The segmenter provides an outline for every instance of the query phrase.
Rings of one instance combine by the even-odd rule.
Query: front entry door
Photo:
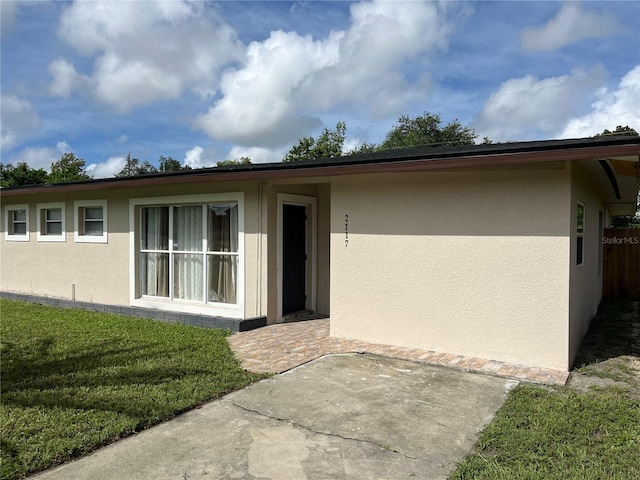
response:
[[[282,315],[306,309],[306,263],[307,259],[306,250],[306,207],[299,205],[283,204],[282,227],[283,231],[282,260]]]

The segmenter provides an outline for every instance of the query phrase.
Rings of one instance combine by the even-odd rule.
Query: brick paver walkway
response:
[[[280,373],[327,354],[349,353],[358,352],[403,359],[441,366],[445,366],[543,384],[564,385],[570,373],[562,371],[530,367],[489,360],[423,350],[334,338],[329,335],[330,319],[322,319],[290,323],[275,324],[254,330],[235,334],[229,337],[229,343],[245,369],[254,372]]]

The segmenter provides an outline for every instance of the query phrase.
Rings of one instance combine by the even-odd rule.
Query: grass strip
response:
[[[2,379],[0,398],[1,458],[0,479],[15,479],[60,463],[170,418],[205,402],[252,383],[262,377],[245,372],[230,350],[226,338],[230,332],[179,325],[109,314],[57,308],[2,299],[0,303],[2,321],[0,325],[0,364]]]
[[[566,387],[551,389],[530,385],[521,385],[511,391],[507,400],[492,423],[482,432],[473,452],[464,459],[450,478],[458,480],[469,479],[542,479],[550,480],[635,479],[640,478],[640,402],[628,396],[626,391],[614,389],[594,390],[588,393],[578,393]]]

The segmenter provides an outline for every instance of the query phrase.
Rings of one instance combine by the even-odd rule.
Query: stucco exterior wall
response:
[[[4,221],[2,227],[0,267],[0,289],[8,291],[71,299],[75,287],[75,300],[120,305],[129,305],[129,270],[128,266],[129,236],[128,199],[100,192],[97,196],[86,195],[63,195],[32,196],[27,199],[13,197],[8,201],[3,201],[3,211],[9,204],[29,203],[29,220],[30,242],[6,241],[4,237]],[[74,238],[74,200],[107,199],[108,243],[75,243]],[[36,237],[37,227],[37,203],[65,202],[66,242],[39,242]]]
[[[267,244],[260,204],[260,184],[256,181],[176,185],[165,187],[128,188],[79,193],[74,195],[61,193],[54,195],[3,198],[3,209],[10,204],[28,203],[30,208],[29,224],[30,242],[16,242],[6,241],[4,235],[4,220],[2,226],[0,265],[0,289],[15,292],[72,299],[72,286],[75,286],[75,300],[125,306],[130,305],[130,232],[129,199],[165,196],[236,192],[244,193],[245,268],[244,275],[244,318],[266,315],[266,252],[259,247]],[[75,243],[74,238],[74,201],[87,199],[107,199],[107,209],[108,243]],[[66,222],[66,242],[39,242],[36,237],[37,221],[36,203],[65,202]]]
[[[596,313],[602,297],[603,280],[602,275],[602,228],[609,217],[604,202],[604,192],[601,192],[597,182],[593,175],[578,162],[573,162],[571,166],[571,215],[570,219],[571,237],[570,278],[571,283],[569,313],[569,354],[568,363],[572,364],[581,342],[588,329],[591,319]],[[577,251],[577,209],[578,201],[585,206],[584,231],[584,246],[583,263],[579,266],[576,261]],[[602,211],[603,220],[601,225],[599,217]]]
[[[460,171],[339,177],[332,180],[331,269],[331,334],[335,336],[559,369],[568,368],[569,227],[571,170],[563,162],[545,165]],[[348,219],[348,241],[346,245],[345,215]]]

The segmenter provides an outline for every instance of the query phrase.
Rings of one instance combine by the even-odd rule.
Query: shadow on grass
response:
[[[588,331],[584,338],[575,360],[573,369],[576,370],[594,363],[602,362],[624,356],[631,356],[640,357],[640,302],[620,300],[606,300],[601,303],[597,314],[592,320]]]
[[[82,350],[73,354],[52,352],[55,342],[53,338],[40,338],[32,341],[27,351],[5,342],[2,349],[2,404],[7,407],[38,408],[37,407],[108,411],[124,415],[137,420],[141,426],[151,424],[159,416],[168,414],[175,409],[175,398],[164,400],[169,384],[177,384],[182,380],[201,376],[214,377],[210,369],[195,365],[191,362],[180,362],[181,350],[156,343],[137,343],[124,347],[119,339],[103,340],[84,344]],[[186,406],[177,406],[181,410]]]
[[[260,378],[243,370],[228,345],[225,332],[161,324],[157,322],[98,313],[65,310],[3,300],[0,351],[2,386],[0,394],[0,442],[0,479],[16,479],[62,462],[167,419],[248,384]]]

